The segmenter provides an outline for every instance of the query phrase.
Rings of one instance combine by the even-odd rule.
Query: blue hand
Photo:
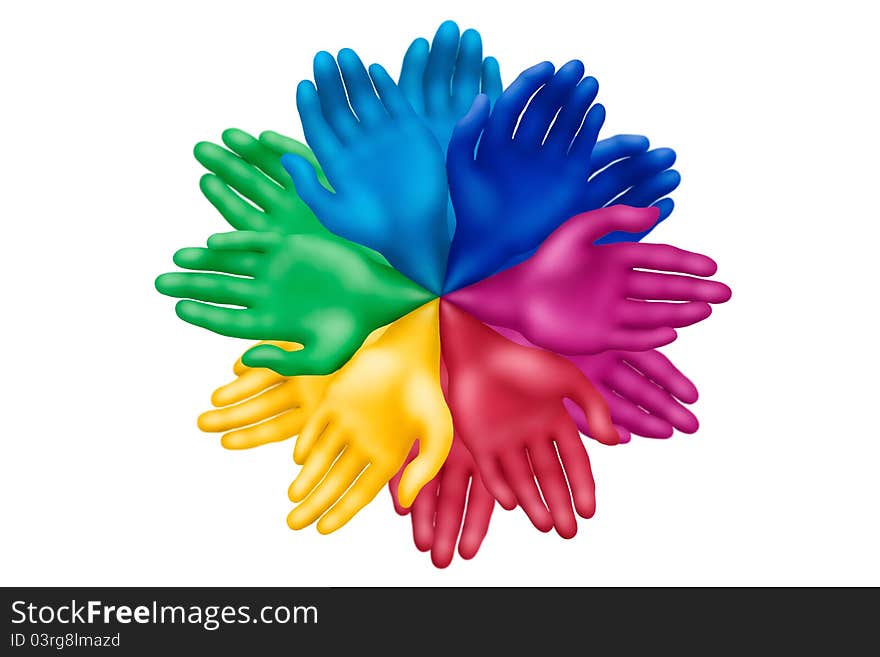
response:
[[[680,173],[668,168],[675,162],[676,154],[671,148],[661,148],[645,152],[649,144],[647,137],[635,135],[617,135],[597,143],[591,158],[591,170],[599,172],[592,175],[585,187],[584,206],[578,213],[618,204],[623,204],[635,207],[657,206],[660,210],[659,218],[650,230],[639,233],[626,233],[618,231],[602,237],[597,243],[604,244],[627,241],[639,241],[671,214],[674,206],[672,199],[666,198],[680,184]],[[526,253],[518,255],[505,263],[498,271],[514,266],[527,259],[537,250],[537,246]]]
[[[493,103],[502,94],[502,84],[498,62],[492,56],[483,60],[481,35],[476,31],[468,28],[459,38],[459,27],[452,21],[445,21],[438,29],[431,45],[423,37],[414,40],[404,55],[398,86],[417,113],[429,127],[441,146],[445,158],[450,138],[456,123],[469,109],[478,93],[485,93]],[[448,232],[450,240],[455,228],[454,213],[450,203],[447,209]]]
[[[634,198],[669,187],[671,178],[654,179],[674,162],[674,153],[668,148],[647,152],[648,139],[638,136],[624,135],[595,143],[604,120],[604,107],[593,104],[599,85],[593,77],[582,79],[584,65],[573,60],[554,73],[552,64],[545,62],[525,71],[502,95],[491,112],[485,98],[478,99],[453,133],[447,158],[447,170],[458,224],[451,247],[444,292],[449,292],[487,276],[528,256],[548,235],[572,215],[604,206],[629,194]]]
[[[442,286],[449,243],[446,217],[448,190],[442,150],[433,135],[383,68],[377,64],[371,65],[368,73],[358,56],[351,49],[343,49],[336,60],[328,53],[322,52],[315,56],[314,69],[317,88],[309,81],[302,81],[297,88],[297,104],[306,138],[334,191],[330,192],[320,184],[312,166],[306,159],[294,154],[283,155],[282,161],[300,196],[327,229],[345,238],[379,251],[398,270],[432,292],[439,293]]]

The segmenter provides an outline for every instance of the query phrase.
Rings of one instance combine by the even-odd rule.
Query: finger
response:
[[[205,174],[200,180],[199,185],[204,196],[218,211],[231,226],[238,230],[266,230],[268,222],[265,214],[244,200],[214,174]]]
[[[267,444],[286,440],[298,434],[301,430],[307,417],[303,408],[297,408],[282,413],[262,423],[227,433],[221,439],[221,444],[224,448],[232,450],[247,449]]]
[[[323,479],[305,499],[291,511],[288,517],[288,524],[291,529],[300,529],[314,522],[334,504],[352,484],[368,463],[359,453],[349,447],[341,455],[332,466]]]
[[[648,138],[641,135],[616,135],[597,142],[593,150],[591,158],[591,171],[599,171],[617,160],[647,151],[649,144]],[[596,91],[598,91],[598,82],[596,82]],[[580,127],[580,122],[575,130]]]
[[[362,125],[374,125],[386,119],[388,115],[378,98],[366,69],[358,55],[352,49],[344,48],[338,54],[338,60],[351,106]]]
[[[556,445],[570,488],[576,512],[581,517],[588,519],[595,514],[595,485],[590,465],[588,454],[574,425],[567,419],[562,419],[554,432]]]
[[[452,100],[453,106],[457,111],[462,113],[467,111],[471,105],[475,96],[480,92],[482,61],[482,42],[480,34],[476,30],[468,29],[462,34],[454,69],[454,75],[452,81]]]
[[[634,268],[678,273],[706,277],[715,274],[717,270],[717,263],[707,256],[664,244],[645,244],[622,245],[616,248],[619,252],[625,254],[628,265]]]
[[[295,191],[320,221],[331,215],[332,211],[332,204],[336,196],[322,184],[316,171],[308,159],[300,155],[289,153],[283,155],[280,160],[283,167],[289,175]]]
[[[451,137],[448,149],[448,160],[451,173],[467,171],[474,161],[474,155],[478,140],[489,119],[490,111],[489,101],[487,96],[480,94],[475,99],[470,109],[464,117],[458,121]]]
[[[663,419],[654,416],[641,409],[618,391],[614,391],[615,402],[609,404],[614,422],[635,434],[648,438],[662,439],[669,438],[672,434],[674,429],[672,425]]]
[[[654,176],[672,166],[676,158],[675,152],[668,148],[661,148],[635,155],[614,163],[591,177],[588,186],[591,197],[598,206],[605,205],[632,187],[648,180]]]
[[[666,391],[628,366],[615,369],[610,378],[610,385],[622,396],[642,408],[650,414],[666,421],[676,428],[686,433],[692,433],[698,429],[698,423],[697,418]]]
[[[729,287],[720,282],[669,274],[636,271],[629,274],[626,280],[626,292],[628,297],[647,300],[682,301],[702,301],[710,303],[723,303],[730,299],[731,292]]]
[[[567,482],[555,448],[552,443],[536,441],[528,446],[528,456],[542,495],[550,512],[556,532],[563,538],[572,538],[577,532],[577,523],[575,518]]]
[[[407,116],[413,113],[412,107],[407,99],[395,84],[393,80],[384,68],[378,64],[372,64],[369,69],[369,73],[384,106],[390,116],[396,117]]]
[[[648,207],[669,194],[679,186],[681,179],[679,172],[673,169],[667,169],[646,180],[635,185],[622,195],[614,199],[611,203],[627,205],[635,207]]]
[[[215,144],[208,142],[199,142],[194,149],[194,155],[201,164],[214,173],[227,184],[260,207],[265,208],[279,201],[280,196],[283,192],[282,188],[253,166],[249,164],[233,153]]]
[[[260,316],[253,311],[221,307],[190,300],[183,300],[176,303],[175,310],[178,317],[184,321],[222,335],[247,339],[259,339],[265,337],[265,328]]]
[[[314,153],[307,145],[273,131],[263,131],[260,135],[260,142],[264,144],[274,153],[279,165],[281,156],[285,154],[293,154],[298,155],[306,159],[316,171],[319,180],[323,186],[332,191],[331,187]],[[287,188],[293,188],[292,181],[285,169],[281,182]]]
[[[512,140],[515,128],[520,116],[528,101],[537,90],[553,76],[554,68],[550,62],[542,62],[521,73],[517,78],[497,100],[484,138],[490,143],[497,145],[501,145]]]
[[[460,532],[467,498],[470,477],[464,472],[458,469],[449,469],[443,471],[440,481],[437,503],[434,540],[431,550],[432,561],[437,568],[445,568],[451,563]]]
[[[498,500],[502,507],[506,510],[511,510],[516,507],[517,501],[516,494],[510,486],[497,458],[493,455],[482,455],[479,457],[474,453],[474,459],[477,464],[482,481],[494,498]]]
[[[216,389],[211,398],[212,404],[217,407],[229,406],[245,400],[284,381],[285,378],[270,370],[247,368],[233,381]],[[210,432],[216,429],[202,429]]]
[[[517,142],[528,146],[539,147],[543,142],[545,137],[559,110],[568,100],[584,73],[584,64],[576,59],[562,66],[551,80],[538,91],[530,101],[521,118],[514,137]]]
[[[372,501],[386,484],[390,475],[374,464],[367,468],[334,507],[318,522],[317,529],[322,534],[328,534],[340,528],[350,520],[365,506]]]
[[[303,345],[295,342],[271,340],[264,340],[253,346],[259,346],[265,344],[276,346],[284,349],[288,351],[295,351],[303,349]],[[233,372],[236,376],[240,376],[247,372],[254,370],[244,365],[240,356],[233,366]],[[280,381],[287,378],[269,370],[257,370],[270,373]],[[223,404],[214,404],[218,406]]]
[[[172,297],[194,299],[206,302],[240,306],[246,307],[251,306],[258,293],[258,286],[254,280],[219,274],[186,272],[175,272],[161,275],[156,281],[156,287],[161,293]]]
[[[680,400],[686,403],[693,403],[697,401],[699,394],[697,389],[693,382],[674,366],[668,358],[657,350],[642,352],[634,352],[626,354],[625,361]]]
[[[516,495],[517,502],[524,511],[532,523],[539,531],[548,532],[553,526],[553,520],[541,497],[525,452],[517,448],[506,453],[500,458],[501,466],[506,478]]]
[[[648,329],[658,327],[669,327],[678,328],[692,325],[705,319],[711,315],[712,310],[709,304],[701,302],[670,303],[626,300],[621,307],[619,318],[620,325],[627,328],[642,329]]]
[[[203,248],[186,247],[177,251],[174,255],[173,260],[176,265],[184,269],[233,274],[243,276],[253,276],[260,268],[262,260],[259,255],[251,253],[221,252],[215,250]]]
[[[444,422],[442,426],[433,427],[431,426],[423,427],[420,442],[419,455],[404,469],[399,488],[399,498],[402,505],[410,506],[421,488],[435,477],[446,460],[452,441],[452,424],[450,418],[448,423]]]
[[[424,486],[417,496],[411,508],[413,539],[417,549],[423,552],[430,550],[433,544],[436,507],[441,475],[439,474],[433,480]]]
[[[626,351],[645,351],[669,344],[678,337],[675,329],[667,327],[660,327],[652,329],[616,329],[608,332],[606,349],[614,349]]]
[[[310,450],[301,470],[290,486],[289,491],[289,497],[291,501],[296,502],[302,501],[318,484],[327,473],[341,452],[346,448],[347,440],[343,434],[333,426],[329,426],[323,432],[314,447]],[[348,463],[352,461],[354,452],[349,450]],[[356,460],[362,463],[362,459],[358,458]]]
[[[425,110],[424,103],[424,92],[423,81],[430,48],[428,41],[423,38],[416,38],[407,50],[402,63],[398,86],[406,98],[415,110],[423,114]]]
[[[306,422],[299,435],[294,447],[293,459],[296,464],[303,465],[314,447],[333,421],[332,416],[328,413],[318,409]]]
[[[587,378],[572,363],[571,368],[577,373],[570,376],[569,390],[565,391],[564,395],[580,406],[586,419],[591,436],[600,442],[607,445],[615,445],[619,443],[619,435],[613,425],[607,402]]]
[[[246,162],[262,171],[269,179],[279,187],[279,192],[283,193],[283,188],[289,186],[289,177],[280,163],[280,156],[284,151],[277,152],[268,147],[266,143],[239,129],[229,128],[222,133],[223,143]]]
[[[287,377],[302,376],[323,376],[336,371],[351,357],[362,340],[353,337],[342,342],[324,340],[308,344],[301,350],[292,352],[267,344],[254,347],[243,355],[243,362],[249,367],[257,367],[268,368]]]
[[[209,411],[201,415],[198,422],[199,426],[202,430],[211,432],[224,431],[245,426],[266,420],[282,412],[298,407],[299,401],[295,393],[295,387],[286,382],[267,390],[245,402],[218,410]]]
[[[589,171],[592,163],[592,153],[597,142],[599,133],[604,123],[606,113],[603,105],[596,103],[589,110],[577,135],[572,142],[569,152],[569,157],[576,162],[583,164],[585,171]]]
[[[425,106],[428,114],[436,114],[444,112],[449,109],[451,98],[451,81],[457,53],[459,48],[459,27],[452,21],[445,21],[438,29],[433,39],[424,74],[424,86]]]
[[[501,78],[500,69],[497,59],[493,57],[486,57],[483,62],[482,66],[481,87],[481,93],[487,95],[492,104],[499,98],[503,91],[503,86]]]
[[[621,205],[614,205],[609,207],[597,209],[579,215],[566,223],[574,226],[579,224],[578,234],[585,243],[594,243],[602,237],[619,230],[628,231],[636,231],[648,229],[655,224],[659,212],[658,208],[637,208]]]
[[[313,69],[315,80],[315,86],[308,84],[315,92],[315,98],[318,102],[322,120],[339,142],[346,143],[350,141],[356,132],[358,122],[356,116],[352,112],[337,62],[329,52],[322,51],[317,53],[313,61]],[[306,117],[302,116],[302,107],[300,112],[307,141],[317,151],[316,146],[312,144],[306,124]],[[297,103],[299,107],[300,95],[300,87],[297,91]],[[314,117],[310,114],[309,118],[310,128]],[[301,87],[307,83],[299,83]],[[317,155],[321,160],[321,153]]]
[[[587,77],[579,82],[563,105],[561,110],[546,139],[545,148],[549,148],[560,154],[567,154],[574,139],[583,122],[588,109],[595,99],[598,92],[598,83],[594,77]],[[595,149],[591,161],[591,168],[595,166],[596,154]],[[600,156],[611,150],[606,147],[600,152]]]
[[[400,480],[403,470],[407,464],[413,460],[418,453],[418,441],[416,441],[411,448],[403,464],[391,478],[388,483],[389,485],[389,490],[395,510],[400,515],[405,515],[409,513],[410,509],[402,506],[397,497],[397,492]]]
[[[340,125],[340,117],[344,111],[340,109],[333,115],[337,125],[332,126],[324,116],[322,108],[322,102],[314,85],[309,81],[301,81],[297,87],[296,94],[296,102],[306,140],[320,162],[325,166],[336,158],[342,146],[342,135],[348,135],[354,128],[348,131]],[[346,101],[345,107],[352,123],[355,117],[351,113]]]
[[[260,253],[265,253],[276,247],[283,241],[283,237],[275,233],[256,231],[233,231],[224,233],[217,233],[210,236],[207,241],[208,247],[212,249],[240,251],[254,251]]]
[[[459,541],[459,555],[465,559],[471,559],[476,555],[487,533],[495,503],[495,499],[483,484],[479,474],[473,472],[464,523]]]

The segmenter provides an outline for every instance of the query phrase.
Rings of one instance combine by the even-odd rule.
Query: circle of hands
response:
[[[698,420],[686,406],[697,400],[697,388],[657,349],[676,340],[678,329],[700,322],[731,295],[729,287],[710,279],[717,265],[705,255],[640,241],[674,210],[669,195],[680,182],[671,148],[652,149],[643,135],[619,135],[599,140],[606,110],[595,101],[599,85],[576,60],[557,68],[547,61],[527,69],[504,90],[497,60],[483,56],[480,33],[446,21],[431,41],[416,39],[405,53],[397,83],[378,63],[366,67],[352,49],[314,57],[314,81],[300,82],[295,99],[308,146],[270,130],[255,137],[234,128],[222,133],[223,146],[202,141],[194,156],[209,172],[200,180],[201,191],[234,230],[210,236],[206,247],[179,249],[173,260],[184,271],[164,274],[155,281],[159,292],[180,299],[175,310],[182,320],[226,336],[258,340],[234,365],[235,380],[213,392],[214,407],[198,417],[201,430],[220,433],[227,449],[246,449],[296,437],[293,459],[301,468],[289,488],[291,529],[316,524],[321,534],[338,530],[387,485],[397,513],[411,515],[414,542],[439,568],[449,565],[456,549],[465,560],[474,557],[487,533],[496,500],[507,511],[519,506],[537,529],[570,538],[577,532],[576,516],[589,519],[595,512],[595,486],[582,434],[605,446],[629,442],[632,435],[658,439],[698,430]]]

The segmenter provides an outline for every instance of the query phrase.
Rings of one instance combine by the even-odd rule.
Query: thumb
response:
[[[395,510],[400,515],[407,515],[410,511],[409,507],[404,507],[400,502],[398,498],[398,491],[401,478],[404,470],[407,465],[414,460],[418,453],[419,449],[419,443],[417,440],[413,445],[404,463],[401,467],[389,482],[389,490]]]
[[[333,194],[322,185],[317,172],[311,161],[301,154],[297,153],[286,153],[281,158],[281,164],[290,176],[296,192],[315,214],[321,219],[326,215],[329,204],[332,200]]]
[[[253,347],[242,356],[243,365],[253,368],[268,368],[284,376],[315,375],[324,375],[335,371],[341,364],[336,354],[322,354],[318,346],[308,346],[302,350],[290,352],[273,345],[264,344]]]
[[[445,462],[452,444],[453,433],[451,416],[447,412],[444,418],[440,419],[431,426],[426,427],[419,442],[419,454],[404,468],[397,491],[397,498],[400,505],[407,508],[411,506],[422,487],[432,480],[437,474]]]
[[[639,208],[623,205],[615,205],[581,214],[567,223],[576,225],[582,239],[586,240],[590,243],[594,243],[599,239],[613,232],[618,231],[636,233],[649,230],[657,221],[661,211],[656,207]]]
[[[578,377],[571,393],[566,393],[566,396],[573,400],[583,411],[589,428],[589,435],[605,445],[618,445],[626,435],[619,433],[612,420],[607,402],[586,377],[578,369]]]
[[[479,138],[488,120],[490,109],[489,97],[484,94],[478,94],[468,112],[457,122],[450,140],[447,157],[447,167],[451,178],[453,172],[467,166],[473,162],[476,148]]]

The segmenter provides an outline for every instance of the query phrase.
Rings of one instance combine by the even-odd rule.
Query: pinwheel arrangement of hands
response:
[[[456,548],[465,560],[477,554],[497,501],[507,511],[520,506],[537,529],[570,538],[595,510],[595,485],[581,433],[606,446],[628,442],[632,434],[655,439],[697,431],[698,420],[686,406],[697,400],[697,389],[657,348],[675,341],[678,329],[708,318],[712,305],[730,299],[730,288],[710,279],[717,265],[708,257],[670,246],[639,241],[674,210],[670,194],[680,182],[671,148],[650,149],[644,136],[620,135],[598,140],[606,112],[595,100],[599,85],[579,61],[536,64],[503,89],[497,60],[483,57],[480,33],[446,21],[430,42],[419,37],[406,51],[397,84],[378,63],[366,68],[352,49],[314,57],[314,81],[300,82],[295,97],[308,147],[273,131],[255,137],[234,128],[222,133],[223,146],[201,142],[194,156],[209,171],[200,182],[202,192],[234,230],[209,236],[206,248],[183,248],[174,254],[175,265],[190,271],[162,274],[155,283],[161,293],[178,298],[176,313],[184,321],[227,336],[259,341],[234,364],[235,380],[213,392],[213,409],[198,417],[201,430],[221,433],[224,448],[247,449],[297,436],[292,459],[302,467],[287,491],[294,506],[286,521],[295,530],[316,522],[319,533],[337,531],[388,484],[397,513],[411,515],[414,542],[439,568],[450,564]]]

